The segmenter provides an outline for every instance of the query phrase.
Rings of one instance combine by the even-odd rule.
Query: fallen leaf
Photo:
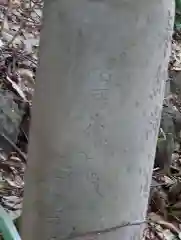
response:
[[[24,93],[18,85],[19,84],[17,84],[10,79],[11,78],[7,76],[6,78],[11,84],[13,88],[23,100],[27,102],[27,101],[26,97]]]
[[[5,177],[5,179],[10,186],[12,187],[19,188],[23,188],[24,187],[24,183],[20,176],[15,176],[13,180],[11,178],[7,177]]]

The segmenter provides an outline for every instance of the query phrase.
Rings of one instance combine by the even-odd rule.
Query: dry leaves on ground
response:
[[[174,152],[172,153],[172,157],[170,169],[170,175],[164,175],[163,172],[160,176],[155,169],[153,176],[153,186],[151,187],[148,214],[149,223],[145,229],[144,236],[145,240],[155,239],[162,240],[170,240],[181,239],[181,143],[181,135],[179,134],[174,136],[175,142]],[[181,113],[181,84],[174,80],[181,74],[181,40],[172,40],[172,54],[170,58],[169,71],[169,76],[171,84],[173,83],[174,91],[165,98],[163,104],[167,106],[170,105],[174,113]]]
[[[8,103],[0,107],[0,124],[4,126],[8,121],[7,129],[10,129],[10,122],[14,130],[14,116],[15,114],[13,106],[17,107],[16,113],[20,120],[16,122],[19,132],[13,135],[8,135],[9,133],[4,131],[4,128],[0,129],[0,204],[2,204],[7,211],[9,211],[13,219],[18,217],[21,213],[21,209],[24,185],[24,173],[26,166],[27,157],[26,156],[28,140],[28,135],[29,123],[31,115],[31,105],[34,89],[36,69],[37,67],[39,40],[41,25],[43,1],[39,0],[0,0],[0,22],[1,26],[0,33],[0,95],[6,93],[8,90],[11,99],[11,103],[8,99]]]

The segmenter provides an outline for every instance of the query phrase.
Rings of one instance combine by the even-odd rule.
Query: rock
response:
[[[172,74],[172,78],[170,82],[170,86],[171,90],[172,93],[176,93],[180,92],[181,88],[181,72],[179,71],[174,72]]]
[[[166,139],[162,138],[158,138],[157,147],[156,149],[155,162],[154,166],[155,168],[158,167],[162,170],[163,170],[166,175],[169,172],[170,166],[172,162],[172,154],[174,150],[174,143],[173,134],[171,133],[167,133],[166,135]]]
[[[170,201],[175,201],[173,202],[177,201],[177,200],[181,193],[181,182],[179,181],[175,182],[175,184],[171,187],[170,187],[168,194],[168,198],[169,196]]]
[[[12,149],[11,145],[6,141],[2,135],[2,134],[6,135],[9,139],[15,143],[16,143],[19,132],[19,128],[23,114],[24,114],[22,110],[20,110],[18,105],[14,100],[14,96],[12,92],[10,92],[7,90],[0,89],[0,148],[1,148],[8,154],[9,151],[12,151]]]
[[[166,105],[168,106],[163,106],[161,118],[160,128],[161,127],[165,133],[172,133],[174,136],[175,132],[175,124],[174,126],[175,113],[171,106],[172,105]]]
[[[172,104],[168,104],[163,106],[161,120],[160,126],[164,131],[166,133],[172,133],[174,137],[175,136],[179,136],[178,135],[181,130],[181,114]]]

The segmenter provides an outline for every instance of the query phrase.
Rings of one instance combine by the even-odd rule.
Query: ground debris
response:
[[[26,167],[27,157],[27,148],[29,137],[29,125],[31,114],[32,97],[34,92],[35,78],[38,60],[38,51],[41,26],[43,2],[42,0],[0,0],[0,77],[0,204],[9,212],[13,219],[15,219],[20,216],[21,212],[24,186],[24,172]]]
[[[150,191],[150,195],[148,213],[148,217],[151,221],[145,229],[146,234],[143,238],[147,240],[154,239],[164,240],[163,239],[170,240],[181,239],[181,41],[179,37],[172,40],[172,53],[170,60],[168,71],[169,75],[168,81],[165,83],[169,85],[169,91],[167,90],[163,104],[159,138],[158,139],[157,149],[161,150],[161,159],[157,151],[155,159],[155,169],[153,172],[153,176],[152,185]],[[168,149],[169,143],[167,139],[168,134],[174,137],[169,148]],[[178,31],[174,36],[177,37],[181,35]],[[165,166],[167,166],[167,171],[165,171]],[[160,148],[160,143],[162,144]]]

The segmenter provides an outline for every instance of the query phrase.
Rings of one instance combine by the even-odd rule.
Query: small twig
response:
[[[18,12],[22,15],[21,16],[25,18],[24,20],[29,21],[31,20],[31,23],[39,24],[38,23],[34,18],[33,20],[32,16],[28,13],[23,12],[21,9],[18,9],[17,12]],[[15,14],[13,15],[17,16],[20,20],[21,18]]]
[[[12,87],[16,92],[18,95],[19,96],[26,102],[27,102],[27,100],[26,96],[23,91],[19,86],[19,85],[15,83],[15,82],[11,80],[11,79],[7,74],[6,79],[9,83],[10,83]]]
[[[36,61],[35,63],[36,59],[33,59],[32,57],[32,59],[28,56],[23,56],[22,60],[23,58],[29,61],[35,65],[36,66],[37,66],[37,62]],[[35,61],[34,61],[34,60],[35,60]]]
[[[162,128],[160,128],[160,133],[163,137],[165,141],[166,139],[166,135]]]
[[[41,20],[41,18],[36,11],[37,10],[32,11],[35,13],[39,20]]]
[[[17,151],[18,154],[22,157],[25,162],[27,162],[27,158],[26,154],[21,151],[20,148],[18,148],[14,142],[7,136],[3,133],[0,133],[0,137],[1,136],[13,147],[15,151]]]
[[[27,135],[23,129],[23,128],[20,127],[20,129],[22,132],[25,138],[27,143],[28,143],[29,140]]]

